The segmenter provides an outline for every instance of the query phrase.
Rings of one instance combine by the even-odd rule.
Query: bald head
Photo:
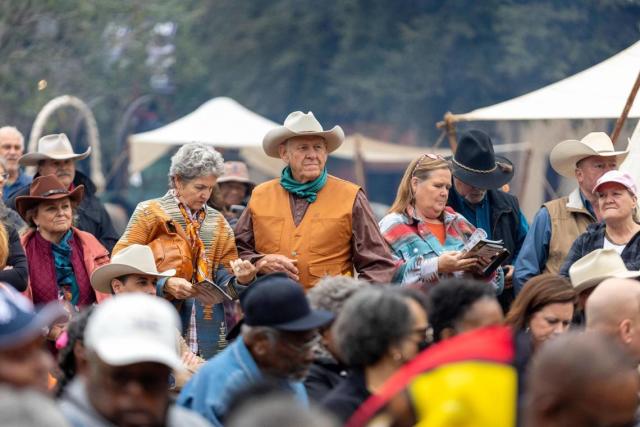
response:
[[[596,288],[587,301],[585,311],[587,322],[586,327],[587,331],[597,331],[617,338],[630,350],[636,359],[640,362],[640,282],[629,279],[610,278],[604,281]]]

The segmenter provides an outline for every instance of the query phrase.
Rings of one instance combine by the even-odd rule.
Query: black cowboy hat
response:
[[[483,189],[497,189],[508,183],[512,178],[514,174],[514,166],[509,160],[501,156],[495,155],[491,138],[484,132],[477,130],[471,130],[461,134],[455,154],[451,159],[453,176],[466,184]]]

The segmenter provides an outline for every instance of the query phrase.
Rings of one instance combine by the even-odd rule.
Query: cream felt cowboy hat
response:
[[[64,133],[58,134],[47,135],[39,139],[36,152],[28,153],[19,158],[19,164],[22,166],[37,166],[39,161],[44,160],[81,160],[87,158],[91,153],[91,146],[83,153],[74,153],[72,146],[67,136]]]
[[[111,284],[112,279],[126,275],[133,274],[148,275],[158,277],[171,277],[175,275],[176,270],[172,269],[162,272],[158,272],[156,266],[153,253],[150,247],[145,245],[133,244],[119,252],[111,258],[111,263],[102,266],[96,269],[92,274],[90,280],[92,287],[99,292],[108,293],[112,293]]]
[[[569,270],[570,279],[575,291],[579,293],[596,286],[606,279],[611,278],[636,278],[640,276],[640,271],[631,271],[627,269],[620,255],[614,249],[598,249],[593,251],[581,258],[572,265]]]
[[[550,161],[551,165],[556,172],[561,175],[570,178],[575,178],[575,173],[576,163],[585,158],[592,156],[600,156],[607,157],[616,156],[619,165],[626,157],[629,151],[629,147],[623,151],[615,151],[613,144],[609,136],[603,132],[593,132],[586,135],[582,140],[566,140],[559,143],[553,148],[550,154]]]
[[[263,149],[268,156],[276,158],[280,158],[278,149],[279,145],[288,139],[297,136],[319,136],[325,139],[327,146],[327,152],[333,152],[343,143],[345,136],[341,126],[335,126],[330,130],[325,131],[312,112],[304,113],[300,111],[296,111],[289,114],[285,120],[284,125],[271,130],[267,133],[263,139]]]

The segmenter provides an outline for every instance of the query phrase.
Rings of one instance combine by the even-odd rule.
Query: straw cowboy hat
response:
[[[600,156],[607,157],[616,156],[619,165],[626,157],[629,151],[629,147],[623,151],[615,151],[613,144],[609,136],[603,132],[593,132],[588,134],[582,140],[566,140],[559,143],[553,148],[550,154],[550,161],[551,165],[556,172],[561,175],[570,178],[575,178],[575,173],[576,163],[585,158],[592,156]]]
[[[217,183],[234,182],[242,183],[247,185],[252,188],[255,186],[255,183],[250,179],[247,166],[244,162],[238,161],[226,161],[224,164],[224,174],[218,178]]]
[[[25,216],[30,209],[42,202],[48,200],[54,200],[68,197],[73,205],[77,206],[83,198],[84,192],[84,186],[80,185],[70,192],[57,178],[55,175],[38,176],[30,186],[29,196],[18,196],[15,201],[17,211],[25,221],[30,222]]]
[[[19,164],[23,166],[37,166],[38,162],[44,160],[81,160],[87,158],[91,153],[91,146],[85,152],[80,154],[74,153],[72,146],[67,136],[64,133],[58,134],[47,135],[39,139],[36,152],[28,153],[19,158]]]
[[[501,156],[495,155],[491,138],[484,132],[477,130],[471,130],[461,135],[455,154],[451,159],[453,176],[468,185],[483,189],[497,189],[510,182],[514,174],[514,168],[512,163],[506,158]]]
[[[572,265],[569,270],[570,279],[575,291],[579,293],[596,286],[606,279],[611,278],[636,278],[640,276],[640,271],[631,271],[627,269],[620,255],[614,249],[598,249],[593,251],[581,258]]]
[[[151,248],[145,245],[134,244],[127,247],[112,257],[111,262],[96,269],[92,274],[90,280],[92,287],[96,290],[103,293],[112,293],[111,280],[125,275],[134,274],[153,276],[158,278],[165,277],[171,277],[175,275],[176,269],[170,269],[163,272],[158,272],[155,262],[154,256]]]
[[[267,133],[263,139],[263,149],[268,156],[276,158],[280,158],[278,148],[280,144],[293,137],[300,136],[319,136],[325,139],[327,146],[327,152],[333,152],[343,143],[345,136],[341,126],[335,126],[330,130],[325,131],[312,112],[304,113],[300,111],[296,111],[289,114],[285,120],[284,125],[271,130]]]

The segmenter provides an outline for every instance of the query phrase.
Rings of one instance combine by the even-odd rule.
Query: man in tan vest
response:
[[[325,166],[329,153],[337,149],[344,141],[344,132],[338,125],[326,132],[310,111],[306,114],[298,111],[289,114],[283,125],[268,132],[263,139],[263,148],[267,155],[282,159],[286,164],[281,177],[258,185],[253,191],[251,200],[236,225],[236,241],[240,258],[254,262],[260,275],[279,271],[284,272],[308,289],[324,276],[351,275],[357,272],[360,278],[374,282],[384,283],[390,281],[395,269],[389,249],[381,235],[364,192],[356,185],[327,174]]]
[[[550,153],[551,166],[561,176],[577,179],[578,187],[567,196],[547,202],[543,205],[534,218],[515,264],[514,287],[517,293],[529,278],[542,273],[558,273],[566,256],[577,237],[585,231],[589,225],[595,222],[598,216],[596,199],[592,191],[596,182],[605,172],[616,169],[627,156],[629,149],[615,152],[613,144],[608,135],[602,132],[591,132],[581,140],[568,140],[558,143]]]

